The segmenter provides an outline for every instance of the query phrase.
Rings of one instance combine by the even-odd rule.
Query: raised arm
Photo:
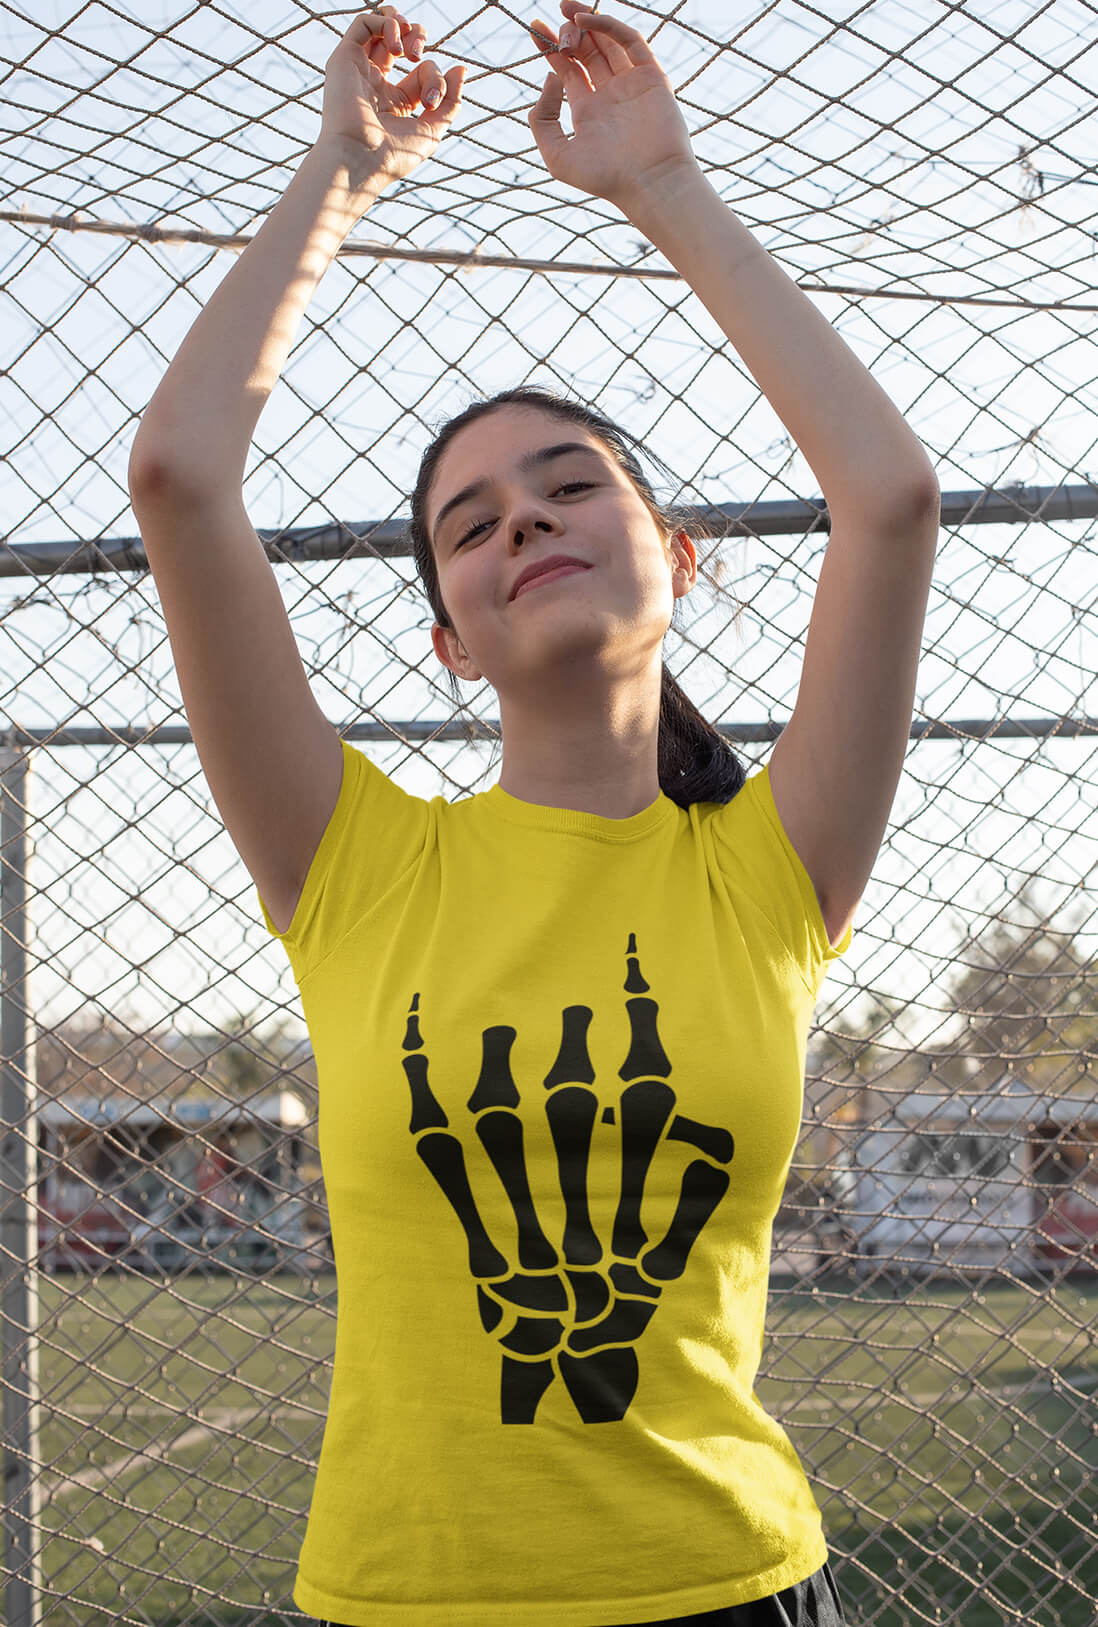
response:
[[[398,54],[421,58],[425,30],[404,20],[391,6],[355,17],[326,66],[321,130],[283,196],[199,314],[146,409],[131,449],[130,488],[155,489],[158,475],[193,490],[222,494],[239,492],[256,423],[283,368],[308,303],[346,236],[385,188],[431,156],[458,108],[465,68],[455,67],[444,77],[434,62],[422,61],[400,82],[390,86],[387,77]],[[441,98],[433,109],[424,100],[433,92]]]
[[[837,941],[853,916],[884,836],[909,736],[920,647],[938,532],[940,492],[930,459],[894,404],[820,312],[721,199],[700,169],[670,83],[641,33],[607,14],[587,12],[577,0],[560,0],[565,22],[560,39],[540,20],[531,31],[554,69],[528,118],[542,155],[555,178],[613,202],[681,273],[732,343],[815,473],[831,514],[831,536],[819,574],[796,707],[770,757],[770,780],[780,817],[813,882],[832,943]],[[574,135],[566,138],[558,121],[564,93],[568,96]],[[566,28],[580,35],[571,47]]]
[[[350,229],[386,187],[432,154],[459,106],[464,68],[443,75],[434,63],[421,59],[406,77],[391,86],[387,77],[398,53],[421,58],[424,31],[387,6],[382,14],[362,14],[352,22],[327,64],[321,131],[280,201],[200,312],[145,411],[131,450],[129,477],[131,499],[164,612],[186,711],[204,773],[223,820],[279,931],[289,926],[311,862],[338,798],[342,775],[341,742],[312,695],[272,568],[244,510],[242,485],[248,449],[258,418],[281,372],[310,298]]]

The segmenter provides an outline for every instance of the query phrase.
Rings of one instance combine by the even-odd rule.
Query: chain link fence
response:
[[[945,499],[908,759],[850,953],[828,980],[809,1048],[804,1130],[775,1229],[769,1335],[758,1392],[789,1432],[813,1483],[852,1622],[1091,1627],[1097,1619],[1098,1121],[1095,1058],[1096,420],[1098,7],[1083,0],[838,0],[825,10],[798,0],[684,0],[660,8],[611,6],[654,42],[712,182],[880,378],[934,458]],[[335,1330],[335,1284],[316,1141],[316,1073],[292,977],[213,805],[190,739],[156,593],[127,500],[126,464],[137,421],[184,334],[317,135],[325,60],[352,16],[303,2],[0,0],[0,802],[2,806],[2,1316],[6,1616],[9,1627],[213,1627],[302,1621],[289,1596],[325,1414]],[[791,713],[827,521],[811,473],[700,301],[615,209],[552,182],[524,121],[545,73],[525,30],[536,14],[498,3],[412,6],[441,65],[468,64],[463,112],[431,163],[374,205],[324,279],[254,440],[243,495],[270,556],[318,703],[339,729],[412,793],[457,799],[492,784],[500,737],[492,690],[470,688],[456,717],[404,536],[407,496],[431,429],[475,396],[524,381],[576,393],[648,439],[710,522],[698,582],[665,655],[687,692],[757,767]]]

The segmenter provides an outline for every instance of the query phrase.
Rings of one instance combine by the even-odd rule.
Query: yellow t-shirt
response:
[[[852,937],[831,948],[812,883],[780,824],[765,767],[729,803],[679,807],[666,796],[625,820],[525,803],[497,787],[456,803],[409,795],[345,741],[341,791],[287,934],[280,936],[297,982],[318,1068],[320,1150],[329,1204],[338,1292],[336,1349],[328,1416],[293,1597],[303,1611],[355,1627],[608,1627],[736,1605],[802,1581],[828,1558],[819,1511],[790,1441],[753,1393],[763,1340],[771,1230],[800,1126],[807,1031],[824,974]]]

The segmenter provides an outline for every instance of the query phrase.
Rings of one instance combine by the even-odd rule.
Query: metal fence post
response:
[[[8,1627],[38,1627],[41,1619],[41,1492],[39,1444],[39,1295],[37,1219],[37,1093],[27,991],[26,900],[28,754],[0,744],[0,1132],[0,1381],[3,1397],[3,1493],[5,1604],[3,1619]]]

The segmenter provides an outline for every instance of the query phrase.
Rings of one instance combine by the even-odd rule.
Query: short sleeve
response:
[[[430,804],[402,790],[358,749],[342,739],[343,769],[339,797],[312,861],[292,920],[285,933],[279,933],[257,888],[256,895],[266,930],[283,944],[299,986],[422,853],[430,819]]]
[[[748,779],[732,802],[717,810],[711,826],[722,871],[733,885],[742,890],[769,920],[809,990],[816,996],[831,965],[847,953],[853,938],[853,926],[849,924],[837,946],[830,943],[816,890],[782,823],[773,797],[768,765]]]

